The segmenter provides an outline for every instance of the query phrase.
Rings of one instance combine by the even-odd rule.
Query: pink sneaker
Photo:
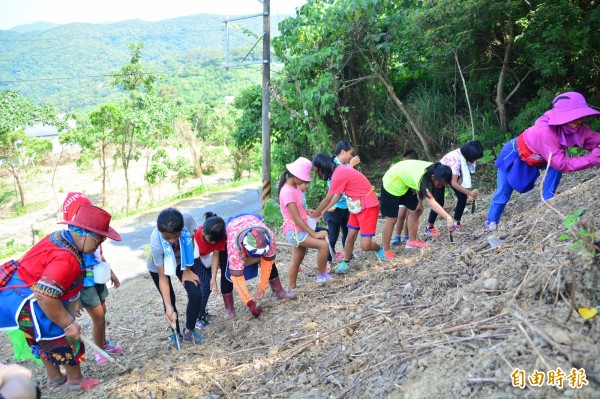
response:
[[[391,260],[394,259],[395,255],[394,251],[385,251],[385,255],[387,260]]]
[[[428,244],[418,239],[417,239],[413,241],[407,241],[406,244],[406,248],[411,249],[420,249],[426,247]]]
[[[113,343],[109,340],[107,339],[103,348],[106,352],[112,355],[119,355],[123,353],[123,349],[120,346]]]
[[[341,251],[340,251],[336,253],[335,258],[338,260],[343,260],[345,256],[343,252]]]
[[[98,353],[96,351],[95,356],[95,358],[96,362],[100,364],[105,364],[103,363],[109,362],[109,360],[105,358]]]

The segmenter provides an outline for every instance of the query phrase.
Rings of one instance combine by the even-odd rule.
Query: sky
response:
[[[17,26],[42,21],[62,24],[74,22],[102,23],[136,19],[155,21],[172,18],[203,13],[226,15],[242,15],[259,13],[263,11],[263,4],[258,0],[0,0],[0,29],[5,30]],[[306,4],[307,0],[270,0],[272,14],[294,14],[296,7]]]

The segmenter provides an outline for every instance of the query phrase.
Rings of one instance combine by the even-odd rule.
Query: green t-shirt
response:
[[[395,196],[402,196],[410,189],[419,190],[420,181],[425,171],[432,163],[430,162],[419,160],[405,160],[392,165],[383,177],[383,188],[389,193]]]

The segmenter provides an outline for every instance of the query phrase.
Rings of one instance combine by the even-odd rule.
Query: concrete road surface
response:
[[[192,213],[200,226],[204,222],[204,212],[211,211],[222,217],[226,217],[243,212],[261,213],[260,184],[252,184],[217,193],[208,194],[192,199],[186,199],[140,215],[121,220],[114,224],[115,229],[122,235],[122,242],[107,240],[103,245],[103,252],[106,259],[111,265],[112,269],[122,283],[139,275],[147,272],[142,246],[149,243],[149,239],[152,231],[156,225],[156,218],[162,209],[172,206],[183,212]]]

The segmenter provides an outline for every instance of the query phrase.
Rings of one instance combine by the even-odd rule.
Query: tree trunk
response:
[[[377,78],[383,83],[387,90],[389,96],[394,102],[398,107],[407,119],[408,122],[420,141],[423,147],[425,153],[427,157],[430,161],[435,160],[430,150],[429,145],[424,135],[420,131],[405,106],[396,95],[392,85],[387,78],[387,77],[382,74],[381,71],[377,71],[376,74]]]
[[[507,100],[505,92],[506,80],[506,76],[509,69],[510,58],[514,39],[514,24],[511,16],[509,16],[507,21],[508,27],[508,36],[501,68],[498,79],[495,102],[498,109],[501,132],[508,132],[508,116],[506,104],[507,104]]]
[[[101,156],[101,160],[100,158],[102,173],[102,179],[101,198],[102,208],[106,207],[106,178],[107,170],[106,149],[106,145],[104,144],[102,145]]]
[[[25,196],[24,189],[20,180],[18,171],[16,170],[11,169],[11,172],[14,178],[16,186],[17,186],[19,194],[20,200],[22,206],[25,207],[26,203],[25,200]]]

